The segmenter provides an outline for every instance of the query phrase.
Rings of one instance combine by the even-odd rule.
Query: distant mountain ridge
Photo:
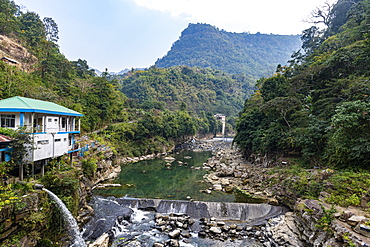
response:
[[[269,76],[276,68],[277,64],[286,64],[293,52],[298,50],[301,46],[300,35],[285,35],[237,33],[226,32],[208,24],[191,24],[182,32],[180,38],[172,46],[170,51],[163,57],[157,60],[155,64],[157,67],[188,66],[209,67],[233,74],[237,74],[242,73],[257,78],[264,76]]]

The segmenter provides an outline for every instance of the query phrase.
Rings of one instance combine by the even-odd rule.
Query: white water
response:
[[[70,246],[77,247],[86,247],[86,245],[84,241],[78,228],[77,222],[63,202],[52,192],[44,188],[42,189],[47,192],[56,203],[59,208],[61,209],[63,216],[63,218],[68,225],[70,234],[73,238],[74,243]]]

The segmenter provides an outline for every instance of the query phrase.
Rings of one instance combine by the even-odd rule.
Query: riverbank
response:
[[[291,211],[277,218],[270,220],[263,230],[263,236],[269,236],[264,242],[273,246],[363,246],[370,245],[368,238],[368,211],[365,204],[363,208],[357,207],[341,207],[325,202],[328,194],[325,190],[315,191],[318,197],[310,196],[302,196],[304,189],[310,192],[315,181],[323,182],[335,172],[329,169],[309,169],[298,172],[294,164],[287,159],[281,159],[274,163],[263,157],[254,156],[252,161],[247,161],[230,141],[220,140],[196,140],[185,143],[177,147],[195,151],[213,151],[213,156],[204,163],[202,169],[209,171],[204,177],[205,181],[212,184],[211,188],[203,193],[213,193],[213,191],[235,192],[246,197],[250,201],[262,202],[274,205],[283,205],[288,207]],[[145,158],[134,158],[127,161],[137,161]],[[303,184],[301,180],[309,181]]]
[[[278,246],[295,246],[296,241],[301,241],[302,246],[370,246],[369,214],[368,203],[363,203],[363,207],[341,207],[334,204],[327,203],[326,199],[331,195],[324,190],[320,190],[317,197],[309,196],[300,197],[299,190],[309,190],[314,182],[306,184],[304,189],[301,180],[297,177],[299,173],[291,172],[293,164],[281,159],[278,164],[261,157],[254,158],[252,162],[247,161],[236,148],[229,143],[220,144],[207,141],[198,141],[193,146],[197,148],[203,145],[208,148],[210,144],[221,145],[223,149],[214,151],[214,156],[206,162],[202,168],[210,171],[204,178],[213,185],[213,189],[221,190],[226,192],[232,189],[250,198],[255,198],[273,205],[285,205],[292,210],[278,220],[269,228],[272,239],[279,240]],[[310,174],[303,178],[313,181],[326,181],[325,178],[331,176],[334,171],[327,169],[306,170]]]

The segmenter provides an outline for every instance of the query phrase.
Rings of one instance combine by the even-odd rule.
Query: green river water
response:
[[[113,183],[120,183],[123,187],[109,188],[94,190],[94,194],[104,196],[125,197],[123,196],[138,198],[152,198],[176,200],[188,200],[189,196],[192,200],[202,201],[240,202],[240,198],[236,198],[234,194],[229,194],[221,192],[212,191],[211,195],[199,191],[210,188],[211,184],[203,182],[203,176],[207,172],[203,170],[195,169],[197,167],[201,167],[204,162],[213,154],[210,152],[183,151],[172,155],[176,160],[171,163],[170,169],[165,165],[170,162],[164,161],[164,157],[127,164],[122,165],[122,170],[119,176]],[[178,161],[189,164],[188,165],[179,165]],[[188,156],[192,157],[189,160]]]

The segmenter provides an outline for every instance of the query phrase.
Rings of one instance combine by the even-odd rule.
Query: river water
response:
[[[170,156],[176,158],[172,163],[162,158],[142,161],[135,163],[123,165],[122,170],[119,176],[113,183],[117,183],[124,186],[117,188],[108,188],[95,190],[93,194],[104,196],[110,196],[121,197],[125,196],[139,198],[156,198],[176,200],[188,200],[190,196],[192,200],[206,201],[231,202],[239,201],[234,194],[228,194],[221,192],[214,191],[210,194],[199,192],[213,186],[203,181],[203,177],[206,173],[206,171],[199,169],[207,160],[212,155],[211,151],[201,152],[188,151],[186,150]]]
[[[244,215],[249,220],[255,218],[264,220],[268,217],[272,217],[281,214],[275,208],[269,209],[270,205],[260,207],[253,205],[245,207],[243,203],[238,206],[236,202],[245,202],[246,199],[234,194],[214,191],[209,194],[201,191],[209,189],[211,185],[202,180],[207,171],[200,169],[212,154],[210,151],[193,152],[185,150],[172,155],[169,155],[175,159],[171,161],[160,158],[122,165],[122,170],[119,176],[113,183],[118,183],[124,186],[116,188],[95,189],[92,204],[96,216],[84,227],[83,236],[85,240],[94,240],[104,232],[108,232],[113,240],[112,246],[116,247],[125,246],[139,246],[150,247],[157,242],[164,243],[169,240],[168,232],[159,231],[154,219],[156,213],[147,209],[166,214],[174,213],[187,214],[193,214],[193,219],[198,220],[202,217],[223,216],[239,214]],[[264,246],[252,238],[229,239],[221,241],[213,239],[198,237],[198,229],[189,229],[190,237],[179,239],[179,246],[195,246],[199,247],[216,246]],[[193,200],[205,202],[196,204]],[[235,220],[245,224],[245,220]],[[196,208],[203,208],[202,213]],[[147,200],[143,198],[151,198],[155,200]]]

